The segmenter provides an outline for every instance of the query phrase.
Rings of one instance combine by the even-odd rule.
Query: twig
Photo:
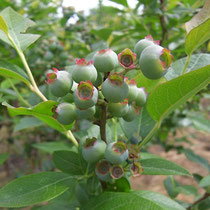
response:
[[[196,205],[210,196],[210,193],[207,193],[207,192],[202,196],[204,197],[202,197],[193,203],[192,205],[187,208],[187,210],[191,210],[193,206],[194,207]]]

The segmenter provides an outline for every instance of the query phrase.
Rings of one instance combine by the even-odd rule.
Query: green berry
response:
[[[126,121],[130,122],[134,120],[137,115],[139,114],[137,109],[131,105],[128,106],[128,111],[127,112],[122,118]]]
[[[106,143],[104,141],[98,140],[95,138],[87,138],[83,144],[82,149],[82,155],[84,159],[88,162],[92,163],[96,162],[101,159],[103,158],[106,147]]]
[[[73,103],[74,102],[73,98],[73,94],[71,93],[69,93],[62,98],[64,102]]]
[[[113,164],[120,164],[124,162],[128,157],[128,152],[127,145],[123,142],[119,141],[117,142],[113,142],[109,144],[108,145],[105,152],[105,158],[110,162]]]
[[[128,94],[128,86],[124,81],[124,77],[116,73],[112,74],[110,74],[107,79],[103,82],[101,89],[103,96],[110,102],[116,103],[121,102],[126,98],[127,98]]]
[[[121,117],[123,116],[127,113],[128,109],[128,100],[125,99],[123,102],[115,103],[108,103],[107,107],[109,112],[111,113],[109,114],[113,114],[111,115],[117,117]]]
[[[85,82],[81,81],[83,82],[80,82],[76,90],[75,90],[73,95],[75,104],[79,109],[85,109],[89,108],[93,106],[97,103],[98,97],[98,90],[94,87],[90,81]]]
[[[96,165],[95,172],[98,178],[103,181],[109,181],[111,179],[110,174],[111,164],[106,160],[100,160]]]
[[[118,58],[116,53],[110,49],[104,49],[99,51],[94,55],[93,59],[94,61],[94,65],[98,72],[109,72],[111,71],[118,66]]]
[[[171,55],[169,50],[160,46],[156,45],[152,45],[143,50],[143,51],[140,57],[139,62],[140,68],[144,76],[148,78],[153,80],[161,78],[167,71],[166,71],[170,66],[172,62],[173,56]]]
[[[141,106],[141,107],[145,105],[143,104],[145,104],[147,99],[147,95],[145,91],[145,88],[138,88],[137,91],[137,96],[135,102],[137,106]]]
[[[149,46],[154,44],[158,44],[159,46],[159,41],[154,41],[151,35],[148,36],[143,39],[139,40],[136,44],[134,48],[134,52],[135,52],[138,59],[139,59],[143,50]]]
[[[51,93],[55,96],[58,97],[62,97],[66,95],[71,90],[72,84],[73,83],[69,73],[65,71],[58,71],[58,70],[54,68],[54,72],[50,73],[47,74],[47,78],[46,83],[49,85]]]
[[[71,124],[75,119],[76,121],[77,115],[76,110],[74,105],[67,103],[62,103],[60,104],[59,104],[55,110],[55,118],[62,124],[66,125]]]
[[[95,106],[93,106],[87,109],[82,109],[76,108],[77,116],[78,114],[79,119],[92,119],[96,111],[96,110]]]
[[[72,77],[74,81],[78,83],[82,81],[88,81],[88,80],[92,83],[96,81],[97,77],[97,71],[95,67],[93,65],[93,61],[87,62],[83,57],[82,59],[76,60],[76,65],[75,65],[72,73]]]
[[[129,103],[133,102],[133,100],[134,102],[137,96],[137,91],[138,93],[137,89],[139,88],[137,88],[135,80],[128,80],[126,77],[126,82],[128,85],[128,99]]]

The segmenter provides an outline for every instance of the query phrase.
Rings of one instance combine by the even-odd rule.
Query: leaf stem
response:
[[[22,61],[28,75],[31,81],[31,85],[29,86],[31,90],[37,94],[43,101],[48,101],[48,99],[42,94],[37,85],[35,81],[29,66],[27,62],[24,54],[21,49],[18,48],[16,44],[13,40],[9,33],[7,34],[8,38],[17,52],[21,60]],[[65,133],[68,138],[72,141],[74,145],[78,148],[78,143],[74,136],[70,130],[67,130],[69,131],[65,131],[67,132]]]
[[[27,106],[27,107],[31,107],[31,105],[24,99],[15,86],[11,80],[11,79],[8,78],[8,80],[11,86],[17,95],[17,96],[21,102]]]
[[[188,66],[191,58],[191,54],[190,53],[187,57],[187,59],[185,63],[184,67],[181,74],[183,75],[187,69]]]

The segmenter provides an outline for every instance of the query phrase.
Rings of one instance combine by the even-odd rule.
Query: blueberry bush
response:
[[[209,54],[205,53],[193,54],[196,50],[208,41],[210,37],[210,1],[207,0],[200,11],[185,24],[187,33],[183,47],[174,54],[162,46],[168,37],[163,18],[160,14],[160,22],[163,30],[158,42],[149,34],[146,25],[133,18],[138,26],[143,28],[145,36],[140,37],[137,43],[126,42],[117,49],[120,53],[115,52],[115,43],[113,48],[102,44],[92,52],[88,49],[81,51],[74,50],[73,54],[78,58],[72,61],[71,65],[63,61],[70,55],[61,49],[55,40],[47,40],[44,47],[49,47],[51,51],[44,52],[43,57],[54,65],[59,64],[47,70],[44,76],[45,80],[40,88],[30,67],[33,63],[28,62],[24,52],[31,45],[39,39],[40,35],[26,32],[30,27],[36,25],[33,21],[8,7],[0,12],[0,40],[14,49],[21,62],[20,66],[4,59],[0,61],[0,75],[9,81],[16,93],[16,96],[23,106],[16,107],[6,101],[2,102],[11,117],[24,116],[31,116],[59,132],[63,136],[70,140],[71,144],[55,144],[51,152],[54,167],[49,171],[30,174],[13,180],[0,189],[0,207],[11,208],[30,206],[34,209],[105,209],[136,209],[140,210],[151,209],[160,210],[177,209],[208,209],[210,194],[210,176],[202,177],[198,175],[194,177],[205,191],[205,195],[199,195],[192,204],[182,203],[175,199],[180,189],[187,190],[174,179],[172,175],[192,176],[192,174],[184,168],[163,158],[142,151],[161,127],[162,121],[176,109],[193,97],[200,91],[206,88],[210,81],[210,69]],[[132,190],[130,182],[131,177],[141,175],[169,175],[164,183],[170,197],[157,193],[144,190]],[[22,82],[28,89],[31,94],[36,94],[39,99],[37,103],[33,104],[26,100],[15,87],[13,81]],[[210,170],[208,161],[196,156],[192,151],[185,150],[186,155],[192,160],[199,160],[208,171]],[[102,39],[112,31],[107,28],[93,32]],[[0,154],[0,165],[8,158],[8,153]],[[186,58],[177,59],[179,54],[184,51],[188,54]],[[124,6],[128,8],[127,1],[115,1]],[[50,52],[55,50],[59,56],[60,61]],[[150,13],[148,3],[144,2],[145,10]],[[50,201],[45,205],[38,205],[46,201]],[[115,42],[121,37],[115,36]],[[34,55],[29,53],[31,60]],[[124,38],[130,38],[128,33]]]

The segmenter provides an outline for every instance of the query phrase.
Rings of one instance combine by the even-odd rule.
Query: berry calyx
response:
[[[152,45],[143,50],[143,51],[140,57],[139,62],[140,68],[145,77],[146,77],[153,80],[161,78],[167,71],[166,71],[170,66],[172,62],[173,58],[173,56],[171,55],[169,50],[160,46],[156,45]]]
[[[101,159],[103,158],[106,147],[106,143],[100,140],[98,140],[95,138],[87,138],[84,143],[82,149],[82,154],[84,159],[88,162],[92,163],[96,162]]]
[[[147,36],[143,39],[139,40],[136,44],[134,48],[134,52],[135,52],[138,59],[139,59],[143,50],[149,46],[155,44],[159,45],[159,41],[154,41],[153,37],[150,35]]]
[[[82,81],[88,81],[88,80],[92,83],[96,81],[97,77],[97,71],[93,64],[93,61],[88,62],[83,58],[81,59],[77,59],[76,61],[76,65],[75,65],[72,73],[72,77],[74,81],[78,83]]]
[[[66,71],[60,71],[54,68],[53,67],[54,72],[48,73],[47,76],[47,80],[44,81],[49,85],[51,93],[55,96],[58,97],[62,97],[66,95],[71,89],[73,81],[72,80],[69,73]]]
[[[99,51],[94,55],[93,59],[94,61],[94,65],[98,72],[109,72],[111,71],[118,66],[118,58],[116,53],[110,49],[104,49]]]
[[[120,164],[124,162],[128,157],[128,151],[127,146],[124,142],[120,141],[116,142],[115,142],[108,144],[108,145],[105,152],[105,158],[110,162],[113,164]]]
[[[107,181],[111,179],[110,174],[111,164],[106,160],[100,160],[96,165],[95,172],[98,178],[103,181]]]
[[[90,81],[85,82],[81,81],[78,86],[76,90],[75,90],[73,95],[75,104],[78,108],[82,109],[86,109],[91,107],[95,105],[97,103],[98,97],[98,90],[94,87]]]
[[[117,179],[121,178],[124,174],[124,170],[122,166],[120,165],[115,165],[113,166],[112,167],[110,173],[110,174],[113,179]]]
[[[131,50],[127,48],[125,49],[120,53],[118,55],[118,60],[121,66],[125,69],[131,69],[135,68],[135,66],[136,54],[131,51]]]
[[[124,82],[124,78],[123,76],[118,74],[119,73],[113,73],[115,74],[110,74],[107,79],[103,82],[101,89],[103,96],[110,102],[116,103],[121,102],[126,98],[127,98],[128,94],[128,85]]]
[[[53,111],[56,113],[54,113],[54,117],[62,124],[67,125],[71,124],[75,119],[76,121],[77,116],[76,109],[75,111],[75,106],[69,103],[63,103],[59,104]]]
[[[137,176],[141,175],[143,171],[143,169],[140,163],[141,162],[133,162],[130,169],[132,173],[132,174],[134,177]]]

